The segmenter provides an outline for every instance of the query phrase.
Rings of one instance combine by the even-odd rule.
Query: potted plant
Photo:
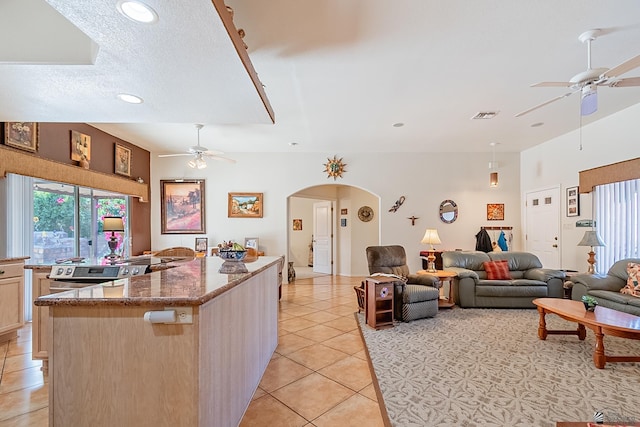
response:
[[[596,306],[598,305],[598,301],[593,297],[588,295],[583,295],[581,299],[587,311],[594,311]]]

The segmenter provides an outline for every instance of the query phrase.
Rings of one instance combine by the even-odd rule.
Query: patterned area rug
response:
[[[357,314],[358,319],[392,425],[398,427],[451,426],[555,426],[557,421],[592,421],[594,411],[604,411],[605,422],[617,421],[622,422],[640,421],[640,363],[608,363],[603,370],[595,368],[592,358],[595,341],[593,332],[588,328],[586,341],[579,341],[576,336],[550,335],[545,342],[537,338],[538,316],[537,310],[474,309],[441,310],[435,318],[395,324],[394,328],[376,331],[364,324],[364,315]],[[607,355],[640,355],[640,342],[605,336],[604,343]],[[547,329],[575,329],[577,324],[547,314]]]

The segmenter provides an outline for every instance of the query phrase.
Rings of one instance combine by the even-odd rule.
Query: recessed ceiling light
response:
[[[530,126],[533,127],[538,127],[543,126],[544,123],[542,122],[536,122],[538,123],[534,123]]]
[[[296,142],[289,142],[289,145],[292,146],[296,146],[299,144]]]
[[[404,123],[400,122],[396,122],[398,123],[394,123],[393,126],[394,127],[398,128],[399,127],[403,127],[404,125]]]
[[[116,6],[119,12],[131,20],[142,23],[153,23],[158,20],[158,16],[154,9],[142,2],[135,0],[119,0]]]
[[[125,102],[132,104],[139,104],[143,103],[143,99],[137,96],[129,94],[123,93],[117,94],[117,98]]]

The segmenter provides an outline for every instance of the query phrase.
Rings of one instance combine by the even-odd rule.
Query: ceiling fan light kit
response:
[[[640,54],[610,69],[604,68],[592,68],[591,63],[591,42],[604,33],[599,29],[593,29],[583,33],[577,38],[583,43],[587,43],[587,69],[575,75],[568,82],[542,82],[531,85],[531,87],[570,87],[572,91],[556,97],[517,114],[515,117],[519,117],[559,100],[567,97],[578,91],[581,91],[581,116],[592,114],[597,111],[597,86],[619,87],[640,86],[640,78],[636,77],[626,78],[617,78],[621,75],[640,66]]]

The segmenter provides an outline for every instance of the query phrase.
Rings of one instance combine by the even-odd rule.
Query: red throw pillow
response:
[[[483,262],[484,268],[487,274],[487,279],[492,280],[510,280],[511,278],[509,271],[508,262],[507,260],[499,260],[501,261]]]

